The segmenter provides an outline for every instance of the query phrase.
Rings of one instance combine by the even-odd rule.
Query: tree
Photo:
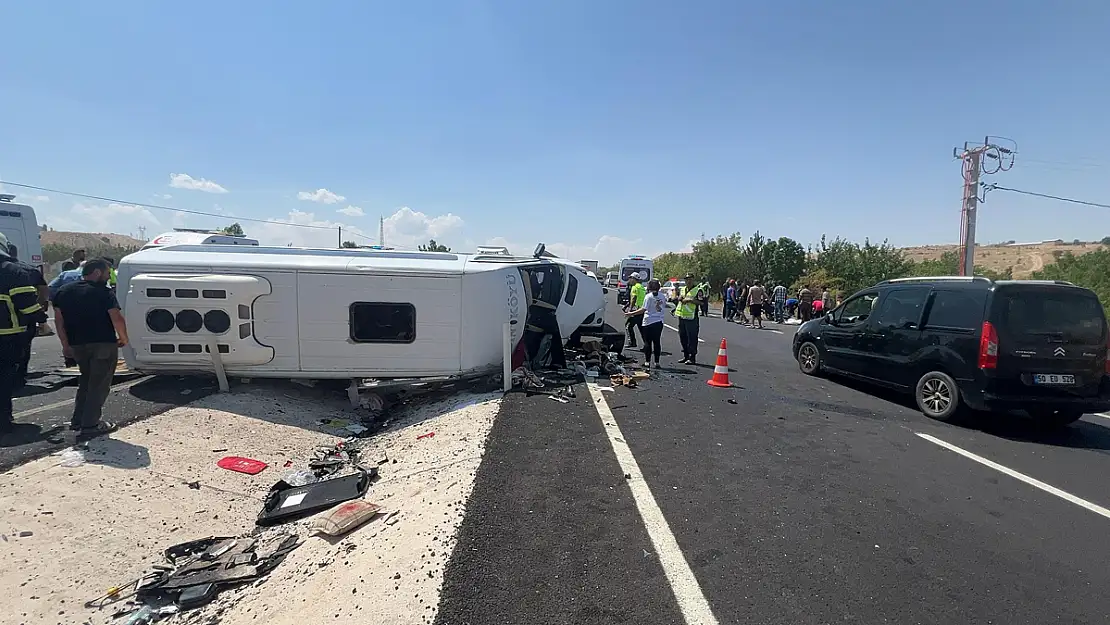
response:
[[[222,229],[222,232],[227,235],[240,237],[245,236],[245,232],[239,223],[236,222]]]
[[[708,282],[711,286],[717,286],[723,283],[726,278],[745,275],[747,271],[744,240],[738,232],[727,236],[718,236],[714,238],[699,241],[693,245],[692,259],[693,272],[698,280]]]
[[[442,252],[452,252],[451,248],[437,243],[434,239],[430,239],[429,243],[425,245],[420,245],[419,248],[420,251]]]
[[[915,262],[911,262],[905,277],[942,276],[954,276],[959,274],[959,256],[957,251],[945,251],[938,259],[928,259]],[[1002,272],[995,271],[985,267],[976,266],[974,275],[986,277],[993,280],[1012,279],[1012,267]]]
[[[672,278],[677,278],[681,280],[685,275],[693,270],[694,266],[693,254],[670,252],[661,255],[653,259],[653,269],[655,277],[661,281],[666,281]],[[617,271],[616,267],[611,271]]]
[[[776,285],[793,285],[804,273],[807,259],[806,250],[799,242],[787,237],[781,237],[777,240],[767,244],[770,249],[768,267],[768,279]]]
[[[1110,250],[1101,249],[1077,256],[1070,252],[1062,253],[1055,262],[1045,266],[1042,270],[1034,272],[1031,277],[1038,280],[1065,280],[1094,291],[1105,308],[1110,304]]]
[[[885,240],[879,245],[872,244],[867,238],[862,245],[836,237],[830,244],[823,235],[817,249],[812,270],[824,270],[827,276],[839,279],[840,285],[848,294],[873,285],[884,280],[906,276],[912,265],[901,250],[891,245]],[[811,287],[828,285],[811,282]]]
[[[358,248],[358,244],[352,241],[347,240],[349,241],[344,241],[341,243],[341,247],[344,248]]]
[[[1110,236],[1107,236],[1100,240],[1101,245],[1110,245]]]

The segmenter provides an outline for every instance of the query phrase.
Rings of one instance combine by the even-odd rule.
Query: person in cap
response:
[[[700,327],[698,316],[701,301],[708,291],[708,285],[695,283],[694,274],[686,274],[685,279],[685,293],[676,300],[675,316],[679,319],[679,337],[683,352],[683,357],[679,364],[695,364],[698,348],[698,338]]]
[[[28,267],[10,258],[7,238],[0,232],[0,298],[7,309],[7,314],[0,315],[0,433],[9,432],[14,428],[12,402],[12,394],[19,384],[19,369],[22,362],[26,343],[25,335],[28,324],[46,321],[45,313],[39,301],[34,278]]]
[[[641,273],[633,272],[629,277],[629,300],[624,310],[626,313],[639,310],[643,307],[646,294],[646,289],[641,280]],[[637,347],[636,333],[634,328],[643,336],[643,326],[644,313],[640,313],[627,316],[626,321],[627,346],[633,348]]]

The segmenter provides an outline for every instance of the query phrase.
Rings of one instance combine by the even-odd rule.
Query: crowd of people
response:
[[[791,296],[786,286],[779,284],[768,290],[759,279],[754,281],[749,285],[746,281],[739,281],[729,278],[722,287],[724,303],[723,315],[726,321],[735,322],[756,328],[762,328],[764,319],[773,320],[777,323],[786,323],[789,318],[804,322],[833,309],[839,304],[839,300],[825,287],[811,289],[809,285],[804,285],[795,295]]]
[[[638,349],[637,332],[643,343],[644,368],[659,367],[660,345],[665,316],[668,309],[678,320],[678,332],[683,354],[679,364],[696,364],[700,328],[699,317],[709,316],[709,283],[697,283],[693,274],[685,275],[685,292],[676,287],[670,299],[662,293],[660,280],[650,278],[645,285],[639,272],[629,276],[629,299],[623,310],[626,317],[626,347]],[[726,321],[740,323],[756,329],[762,329],[764,319],[782,324],[793,318],[802,323],[835,308],[841,302],[826,287],[812,289],[806,284],[792,297],[786,286],[779,284],[769,289],[759,279],[749,283],[729,278],[722,287],[723,316]]]

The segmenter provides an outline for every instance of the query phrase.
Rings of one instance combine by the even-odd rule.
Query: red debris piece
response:
[[[420,435],[417,436],[417,440],[423,439],[430,438],[434,437],[435,433],[434,431],[430,432]]]
[[[218,466],[225,469],[251,475],[258,474],[269,466],[265,463],[257,460],[235,456],[229,456],[221,459],[217,462]]]

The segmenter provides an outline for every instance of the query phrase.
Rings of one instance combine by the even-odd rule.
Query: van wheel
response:
[[[951,421],[957,416],[960,401],[958,388],[953,378],[944,372],[934,371],[923,375],[917,384],[915,394],[916,403],[921,411],[928,417],[941,421]]]
[[[1079,420],[1084,413],[1083,412],[1069,409],[1062,409],[1058,410],[1041,408],[1043,409],[1038,409],[1028,410],[1029,414],[1035,419],[1038,424],[1046,428],[1052,429],[1065,427]]]
[[[818,347],[812,342],[805,342],[799,347],[798,358],[799,368],[804,374],[814,376],[819,374],[821,369],[821,356]]]

